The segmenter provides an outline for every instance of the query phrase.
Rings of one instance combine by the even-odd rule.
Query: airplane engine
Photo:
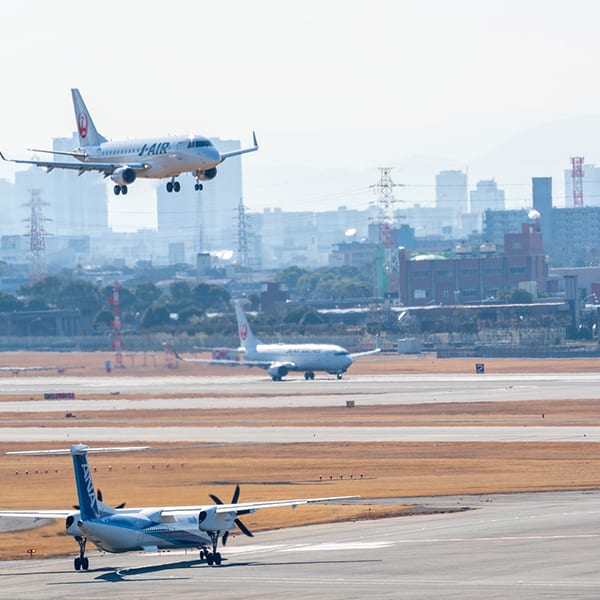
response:
[[[80,530],[78,526],[79,517],[79,513],[73,515],[69,515],[66,519],[65,529],[66,527],[66,533],[72,536],[83,536],[83,534]]]
[[[217,173],[217,171],[216,167],[213,167],[213,168],[198,172],[198,178],[202,181],[207,181],[211,180],[216,177]]]
[[[269,375],[273,378],[276,377],[276,378],[280,378],[285,376],[288,374],[289,370],[286,366],[280,365],[275,365],[270,367],[267,371]]]
[[[228,531],[235,528],[235,524],[236,512],[230,512],[217,514],[216,507],[200,511],[198,518],[198,525],[200,530],[205,531]]]
[[[134,182],[136,178],[136,173],[134,169],[127,167],[122,167],[117,169],[112,173],[110,177],[116,184],[121,185],[128,185]]]

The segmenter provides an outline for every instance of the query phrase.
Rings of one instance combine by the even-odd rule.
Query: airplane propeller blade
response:
[[[243,523],[239,518],[236,518],[234,522],[243,534],[250,537],[254,537],[252,533]],[[240,488],[239,484],[237,484],[232,497],[231,504],[237,504],[239,499],[240,493]],[[218,505],[222,505],[223,503],[219,497],[214,494],[209,494],[209,497]],[[229,535],[229,531],[225,531],[222,537],[222,542],[225,546]],[[244,510],[236,512],[236,516],[251,513],[247,510]]]

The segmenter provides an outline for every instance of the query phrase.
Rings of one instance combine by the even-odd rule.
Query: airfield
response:
[[[167,598],[187,593],[215,594],[222,598],[597,598],[600,585],[597,556],[600,528],[600,360],[541,361],[485,360],[486,373],[475,374],[475,360],[439,361],[426,357],[373,356],[356,362],[342,381],[320,373],[312,383],[297,375],[274,383],[261,370],[189,365],[170,368],[160,359],[143,363],[139,356],[120,371],[103,372],[104,356],[53,357],[51,362],[87,360],[86,368],[60,374],[28,373],[0,375],[0,451],[45,447],[65,447],[78,441],[98,445],[148,443],[154,448],[146,454],[91,456],[95,481],[109,503],[126,500],[129,506],[208,502],[209,491],[227,499],[237,481],[242,484],[242,500],[359,494],[363,499],[353,505],[261,511],[243,520],[257,534],[253,540],[237,534],[223,549],[224,565],[214,569],[198,561],[195,552],[103,554],[89,548],[90,571],[73,572],[71,560],[77,545],[61,533],[62,523],[27,531],[0,534],[0,557],[21,557],[28,546],[38,548],[34,559],[0,561],[0,598],[142,597]],[[75,501],[69,457],[1,457],[2,508],[66,508]],[[76,398],[44,400],[44,394],[74,392]],[[49,361],[41,354],[12,360]]]

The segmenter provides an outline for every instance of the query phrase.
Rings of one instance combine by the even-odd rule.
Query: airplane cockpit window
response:
[[[212,143],[208,140],[190,140],[188,144],[188,148],[208,147],[212,146]]]

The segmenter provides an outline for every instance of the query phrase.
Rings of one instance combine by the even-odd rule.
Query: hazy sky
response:
[[[467,163],[517,132],[553,120],[599,113],[600,3],[595,0],[338,0],[230,0],[222,2],[197,0],[102,2],[20,0],[0,3],[0,47],[2,51],[2,93],[0,101],[0,149],[11,156],[29,157],[26,147],[50,147],[51,137],[68,136],[75,128],[69,88],[79,86],[101,132],[111,139],[192,132],[250,143],[252,128],[258,133],[261,151],[244,157],[245,203],[254,208],[277,204],[291,209],[333,208],[341,203],[331,186],[320,196],[318,178],[313,182],[314,196],[287,207],[284,198],[294,182],[269,179],[270,168],[290,166],[371,171],[374,184],[377,166],[401,167],[407,157],[426,153]],[[136,182],[126,200],[132,214],[149,206],[147,189],[134,193]],[[366,189],[355,195],[354,208],[365,208],[371,196]],[[12,177],[13,167],[0,164],[0,177]]]

